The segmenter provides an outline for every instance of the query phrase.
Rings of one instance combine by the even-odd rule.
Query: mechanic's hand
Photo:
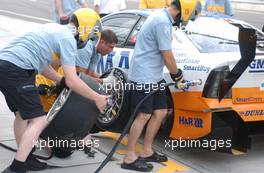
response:
[[[102,79],[102,83],[105,85],[115,85],[117,83],[116,79],[113,75],[109,75],[108,77]]]
[[[57,86],[55,87],[54,92],[58,95],[61,93],[64,88],[69,89],[69,88],[66,83],[65,78],[66,77],[62,77],[61,81],[55,85]]]
[[[63,16],[60,16],[60,24],[65,25],[69,23],[69,16],[65,15],[61,15]]]
[[[182,70],[178,68],[178,70],[176,74],[174,74],[170,73],[170,75],[173,81],[177,83],[178,82],[182,80],[183,80],[183,74]]]
[[[62,78],[58,85],[56,86],[61,88],[63,89],[66,88],[66,89],[70,89],[69,88],[66,83],[65,77],[62,77]]]
[[[48,94],[52,88],[52,87],[49,86],[44,84],[40,84],[39,86],[38,84],[38,88],[37,86],[39,94],[42,95],[48,95]]]
[[[95,100],[96,105],[100,112],[103,113],[104,113],[104,111],[106,107],[108,100],[110,96],[102,95],[98,95],[96,99]]]
[[[186,89],[185,80],[182,78],[183,79],[177,82],[176,83],[175,87],[178,89],[182,89],[180,90]]]

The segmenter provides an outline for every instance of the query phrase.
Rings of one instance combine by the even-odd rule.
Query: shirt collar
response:
[[[164,10],[167,16],[172,24],[176,22],[174,20],[173,18],[169,13],[169,12],[167,8],[162,9]]]

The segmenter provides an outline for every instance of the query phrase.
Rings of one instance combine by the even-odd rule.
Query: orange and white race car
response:
[[[232,139],[232,148],[242,151],[246,151],[250,146],[250,134],[264,133],[264,33],[245,22],[239,20],[202,17],[193,22],[190,22],[185,28],[177,29],[175,28],[173,32],[173,51],[178,67],[183,70],[187,88],[184,91],[178,90],[173,86],[167,87],[168,107],[168,115],[162,126],[161,131],[166,132],[168,136],[173,139],[197,139],[214,135],[221,127],[229,127]],[[119,42],[117,46],[112,53],[101,59],[97,67],[97,73],[102,74],[104,78],[110,75],[115,77],[118,82],[127,83],[126,75],[133,53],[137,34],[146,19],[151,13],[150,11],[131,10],[115,13],[107,16],[102,19],[103,29],[111,29],[117,34]],[[96,131],[107,130],[115,132],[121,132],[130,117],[129,106],[129,94],[121,88],[116,89],[106,92],[112,95],[112,98],[105,113],[96,117],[96,124],[91,131]],[[69,91],[64,91],[57,100],[50,112],[50,115],[57,113],[56,102],[58,107],[63,107],[62,103],[69,98]],[[76,98],[69,107],[76,107],[78,111],[84,114],[91,115],[91,111],[85,112],[88,108],[75,104]],[[172,82],[168,70],[164,67],[164,77],[167,83]],[[246,41],[247,37],[242,34],[246,30],[255,32],[248,38],[251,42]],[[81,78],[86,80],[87,84],[90,85],[85,76],[81,74]],[[257,41],[252,41],[253,37],[255,33],[257,36]],[[55,124],[50,129],[50,133],[54,132]],[[72,111],[69,115],[75,114],[77,113]],[[241,42],[246,42],[245,46]]]

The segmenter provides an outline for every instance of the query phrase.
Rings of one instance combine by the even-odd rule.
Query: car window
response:
[[[189,32],[188,37],[199,50],[202,53],[207,53],[226,52],[239,52],[239,46],[237,41],[229,40],[218,37],[213,36],[199,33],[190,33]]]
[[[103,29],[109,29],[113,31],[117,36],[118,38],[118,42],[117,47],[122,47],[126,41],[132,29],[138,20],[140,18],[137,16],[130,16],[126,15],[128,16],[111,16],[111,18],[107,19],[106,19],[102,22],[103,24]]]
[[[136,25],[130,35],[126,44],[126,47],[130,48],[134,48],[136,41],[138,32],[139,32],[146,19],[145,17],[142,17]]]

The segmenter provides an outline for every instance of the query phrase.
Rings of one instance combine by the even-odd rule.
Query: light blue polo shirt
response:
[[[78,7],[77,1],[81,4],[84,4],[85,2],[85,0],[60,0],[62,1],[62,7],[65,15],[66,15],[70,17],[72,14]],[[54,0],[54,4],[55,22],[58,23],[60,22],[59,15],[57,7],[56,0]]]
[[[0,59],[8,61],[24,69],[36,70],[40,73],[50,64],[51,64],[53,60],[60,59],[62,64],[66,64],[68,65],[75,66],[75,62],[77,55],[77,44],[71,30],[68,25],[61,25],[54,23],[49,23],[51,24],[46,24],[32,31],[27,33],[23,36],[19,37],[8,45],[8,46],[0,50]]]
[[[128,74],[128,79],[134,82],[141,83],[157,83],[163,79],[163,75],[164,61],[160,51],[168,50],[172,50],[172,25],[174,22],[173,18],[168,13],[167,9],[163,9],[148,17],[141,29],[138,35],[133,56],[131,60],[131,63]]]
[[[233,16],[233,12],[231,2],[230,0],[206,0],[205,7],[206,16],[219,17],[228,17]]]
[[[86,46],[82,49],[78,49],[78,55],[76,61],[76,66],[78,66],[82,68],[88,69],[92,71],[95,71],[95,69],[98,63],[102,56],[101,54],[96,52],[96,49],[92,41],[89,41]]]

